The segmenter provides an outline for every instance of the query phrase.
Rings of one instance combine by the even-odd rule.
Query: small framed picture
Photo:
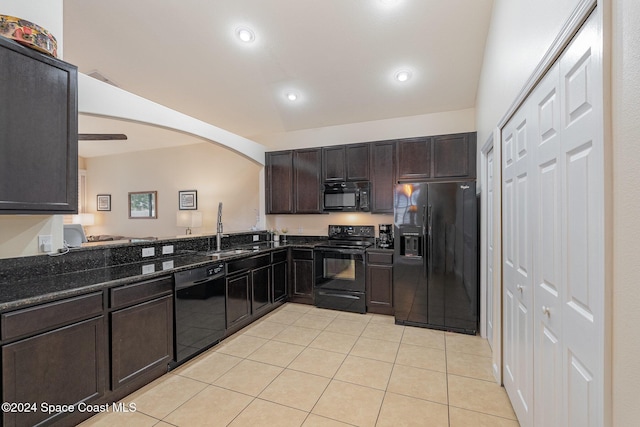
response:
[[[179,191],[179,210],[197,210],[197,190],[186,190],[184,191]]]
[[[109,194],[101,194],[97,195],[97,211],[111,211],[111,195]]]

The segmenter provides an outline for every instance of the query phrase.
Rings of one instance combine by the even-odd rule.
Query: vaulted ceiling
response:
[[[121,88],[221,128],[251,139],[264,134],[470,108],[474,106],[493,0],[124,0],[64,0],[64,59],[74,64],[85,74],[97,72]],[[80,132],[132,132],[136,139],[153,138],[156,145],[164,138],[151,130],[137,130],[129,123],[81,117]],[[236,37],[239,26],[254,30],[255,42],[246,44]],[[393,78],[399,70],[409,70],[410,78],[402,83]],[[292,92],[298,95],[297,101],[289,101],[285,95]],[[176,138],[167,135],[167,145]]]

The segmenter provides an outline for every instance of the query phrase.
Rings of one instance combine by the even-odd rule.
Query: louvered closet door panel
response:
[[[533,317],[531,311],[533,292],[531,271],[532,267],[532,258],[530,192],[531,185],[528,167],[530,157],[531,143],[528,107],[523,106],[503,129],[503,237],[504,259],[503,265],[504,277],[504,305],[505,321],[504,339],[505,387],[522,426],[532,426],[533,392]]]
[[[562,426],[562,348],[561,283],[562,249],[561,245],[562,213],[561,209],[562,199],[561,176],[563,171],[560,118],[559,69],[557,63],[539,84],[530,97],[535,113],[532,117],[535,150],[532,156],[535,160],[536,188],[533,194],[533,205],[536,210],[536,221],[534,230],[534,268],[533,273],[535,286],[533,311],[534,315],[534,403],[534,417],[536,425],[553,426]]]
[[[594,426],[603,425],[604,379],[604,211],[603,116],[601,31],[597,14],[593,14],[560,58],[560,80],[562,143],[564,170],[561,180],[566,193],[563,197],[562,216],[564,223],[562,238],[564,244],[562,260],[563,266],[562,275],[564,280],[562,292],[563,306],[564,380],[565,400],[563,404],[567,409],[565,424],[573,426]]]

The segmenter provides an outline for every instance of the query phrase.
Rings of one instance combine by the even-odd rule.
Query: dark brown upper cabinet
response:
[[[294,205],[294,213],[301,214],[322,213],[322,184],[321,179],[322,157],[322,152],[320,148],[295,150],[293,159],[294,173],[294,191],[293,195]]]
[[[322,152],[320,148],[293,150],[266,153],[265,178],[266,214],[295,214],[322,213],[321,192],[321,176]]]
[[[418,181],[460,179],[472,179],[476,177],[476,133],[467,133],[405,139],[397,141],[397,182]]]
[[[326,147],[322,148],[323,161],[322,176],[324,182],[359,181],[369,181],[369,144],[351,144],[345,145]]]
[[[393,213],[394,205],[393,197],[395,185],[395,141],[382,141],[370,143],[369,147],[370,157],[370,162],[371,193],[370,204],[372,213]]]
[[[265,173],[266,193],[266,214],[284,214],[293,213],[293,150],[286,151],[272,152],[266,152],[266,169]]]
[[[433,137],[433,178],[476,178],[476,133],[463,133],[465,134],[446,135]]]
[[[346,181],[346,172],[345,163],[346,159],[345,146],[341,145],[340,146],[324,147],[322,149],[323,162],[322,173],[323,182],[335,182]]]
[[[367,181],[370,179],[369,160],[369,144],[350,144],[346,146],[346,168],[347,172],[346,181]]]
[[[77,67],[23,46],[11,40],[0,37],[0,131],[2,139],[0,145],[0,214],[60,214],[77,213],[78,140]]]
[[[415,138],[405,139],[398,141],[396,149],[397,159],[397,181],[416,181],[425,180],[431,178],[431,160],[432,142],[430,137]]]

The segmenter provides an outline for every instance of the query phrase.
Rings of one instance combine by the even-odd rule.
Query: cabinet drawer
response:
[[[292,249],[292,257],[293,259],[304,260],[313,260],[314,258],[313,250],[296,249]]]
[[[103,310],[103,296],[102,291],[90,294],[76,297],[2,314],[0,319],[2,332],[2,339],[7,340],[22,336],[31,335],[43,331],[66,325],[74,322],[79,321],[101,314]]]
[[[367,262],[375,264],[393,264],[393,252],[367,252]]]
[[[272,261],[270,262],[275,263],[282,262],[287,260],[287,250],[282,250],[284,251],[272,252]]]
[[[145,281],[133,284],[110,289],[110,308],[117,308],[152,299],[159,296],[165,295],[173,291],[173,278],[170,276],[162,278]]]
[[[271,255],[267,253],[263,255],[231,261],[227,263],[227,275],[238,273],[265,266],[271,264]]]

